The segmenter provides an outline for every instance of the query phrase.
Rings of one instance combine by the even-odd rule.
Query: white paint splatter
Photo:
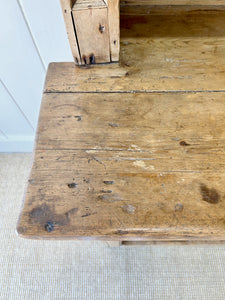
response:
[[[165,58],[165,61],[168,62],[174,62],[174,60],[170,58]]]
[[[132,144],[132,146],[131,144],[128,150],[132,150],[130,151],[134,150],[138,151],[142,151],[142,149],[136,145]]]
[[[90,153],[90,154],[98,152],[99,151],[93,150],[86,150],[86,153]]]
[[[143,169],[153,171],[155,169],[153,165],[146,166],[145,162],[141,160],[135,160],[137,161],[133,162],[133,164],[135,167],[139,167]]]

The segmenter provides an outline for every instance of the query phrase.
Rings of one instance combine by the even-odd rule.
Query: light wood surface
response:
[[[73,5],[72,10],[76,11],[77,10],[83,10],[81,9],[87,10],[88,8],[92,9],[96,8],[98,9],[107,7],[105,1],[103,0],[78,0],[74,2],[74,7]]]
[[[45,91],[82,92],[112,91],[116,92],[137,91],[143,92],[148,91],[218,91],[225,90],[224,82],[225,48],[225,28],[224,24],[225,16],[225,12],[220,12],[216,14],[180,14],[176,16],[171,15],[137,16],[121,16],[121,40],[120,63],[101,66],[89,66],[89,69],[83,68],[76,68],[72,63],[58,64],[50,65]],[[60,78],[57,73],[61,74]]]
[[[220,11],[224,11],[225,9],[225,5],[192,5],[131,5],[121,4],[120,7],[120,12],[121,16],[126,15],[137,15],[135,16],[142,15],[174,15],[183,14],[183,15],[188,13],[193,15],[194,14],[200,15],[205,14],[216,14]]]
[[[33,167],[31,172],[23,209],[17,229],[19,235],[27,238],[86,239],[101,239],[107,241],[141,241],[157,243],[166,242],[199,243],[221,243],[225,241],[225,165],[224,161],[225,145],[224,58],[224,29],[221,25],[225,13],[220,13],[214,17],[196,16],[189,15],[185,22],[181,16],[169,16],[162,19],[143,17],[133,18],[125,16],[122,20],[121,64],[113,64],[110,69],[107,65],[75,68],[69,63],[51,64],[48,73],[39,121]],[[154,57],[149,56],[151,44],[155,47]],[[156,65],[161,61],[161,69]],[[156,24],[162,24],[158,29]]]
[[[81,59],[77,42],[76,37],[75,31],[74,30],[74,26],[71,14],[71,10],[74,3],[74,1],[72,0],[60,0],[63,15],[66,28],[68,37],[70,44],[71,50],[76,64],[81,64]]]
[[[18,230],[19,234],[29,237],[60,238],[88,238],[132,240],[140,239],[147,240],[212,240],[217,241],[224,240],[225,234],[224,220],[225,214],[224,130],[225,124],[224,114],[225,106],[223,93],[191,93],[120,94],[114,93],[104,94],[100,93],[92,94],[48,94],[44,96],[40,117],[36,153],[28,187],[26,202]],[[47,222],[54,224],[54,230],[49,233],[44,229]]]
[[[200,0],[196,1],[190,0],[179,0],[173,1],[165,0],[161,1],[149,0],[144,0],[140,1],[134,0],[123,1],[115,0],[96,0],[92,1],[88,0],[79,0],[75,1],[69,0],[60,0],[64,17],[71,48],[74,58],[75,64],[90,65],[88,64],[115,62],[119,61],[120,43],[120,9],[122,15],[149,15],[176,14],[185,12],[196,12],[197,14],[201,11],[214,13],[219,10],[224,10],[225,6],[224,1],[220,0],[214,1],[210,0],[204,1]]]
[[[93,1],[77,1],[73,7],[73,11],[72,12],[79,46],[81,57],[82,64],[88,64],[103,63],[110,62],[110,50],[108,18],[108,10],[106,5],[103,0],[97,0]]]
[[[108,5],[108,16],[109,26],[110,44],[110,48],[111,62],[115,62],[119,61],[120,43],[120,13],[119,0],[109,0],[107,1]]]
[[[225,5],[223,0],[128,0],[124,1],[122,0],[120,1],[121,5],[128,6],[139,5],[137,6],[148,5],[190,5],[194,6],[197,5],[201,5],[203,6],[208,5],[217,6],[221,5]],[[109,1],[111,0],[107,0]]]
[[[109,1],[97,0],[92,1],[88,0],[79,0],[75,1],[65,0],[61,0],[62,11],[63,13],[71,48],[74,58],[75,64],[88,65],[90,64],[114,62],[119,60],[120,39],[119,34],[119,26],[120,22],[119,9],[119,0],[113,0]]]

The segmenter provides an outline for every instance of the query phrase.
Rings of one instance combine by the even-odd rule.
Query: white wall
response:
[[[60,6],[59,0],[0,0],[0,41],[1,45],[0,50],[0,152],[27,152],[32,151],[34,138],[38,117],[41,100],[43,86],[47,67],[50,62],[63,61],[71,61],[73,60],[69,46]]]

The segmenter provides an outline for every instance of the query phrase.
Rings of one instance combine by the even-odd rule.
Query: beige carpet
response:
[[[93,300],[104,299],[139,299],[143,300],[148,299],[225,299],[225,246],[158,246],[109,248],[100,242],[52,241],[37,241],[21,239],[16,236],[15,229],[22,202],[25,185],[31,162],[31,154],[0,154],[0,299],[58,299],[89,299]]]

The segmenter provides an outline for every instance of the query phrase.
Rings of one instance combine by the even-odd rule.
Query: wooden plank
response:
[[[66,27],[67,33],[69,40],[72,53],[76,64],[81,64],[81,59],[79,50],[76,38],[76,34],[75,34],[73,21],[71,12],[74,1],[72,0],[60,0],[61,5],[64,18],[64,20]]]
[[[133,246],[131,247],[139,246],[137,247],[144,246],[153,246],[157,245],[164,246],[169,246],[169,245],[173,246],[177,245],[179,246],[183,246],[204,245],[215,245],[220,246],[218,245],[222,245],[225,243],[222,241],[197,240],[193,240],[189,241],[187,240],[173,241],[151,240],[153,241],[122,241],[120,245],[121,246]]]
[[[126,15],[171,15],[186,14],[188,13],[193,15],[194,14],[198,14],[196,15],[203,14],[215,14],[221,11],[225,11],[225,5],[216,6],[210,5],[156,5],[134,5],[136,6],[128,5],[121,5],[120,8],[120,12],[121,16]]]
[[[175,5],[194,5],[192,6],[199,5],[203,5],[201,6],[210,5],[214,6],[219,5],[224,5],[224,1],[222,0],[159,0],[127,0],[125,1],[121,0],[120,3],[125,6],[133,5],[137,5],[141,6],[144,5]]]
[[[92,9],[97,8],[95,9],[105,8],[106,6],[106,5],[105,1],[101,0],[77,0],[76,2],[75,0],[74,6],[72,8],[73,11],[80,10],[84,10],[82,9],[87,10],[89,8],[94,8]]]
[[[109,31],[108,10],[106,5],[103,0],[97,0],[93,1],[77,1],[73,7],[73,11],[72,12],[74,20],[79,48],[82,61],[83,64],[90,64],[110,62],[110,52]]]
[[[24,208],[17,228],[19,235],[30,238],[90,238],[119,241],[182,241],[218,243],[225,241],[225,210],[224,163],[225,123],[224,114],[225,108],[224,93],[158,93],[150,94],[98,93],[94,94],[84,93],[82,94],[48,94],[44,96],[40,115],[36,153],[28,187]]]
[[[108,14],[109,26],[110,46],[111,61],[114,62],[115,62],[119,61],[120,43],[120,15],[119,4],[119,0],[108,0]]]
[[[185,94],[181,93],[133,94],[129,93],[125,94],[121,93],[119,94],[109,93],[102,96],[98,93],[94,94],[86,94],[45,94],[43,99],[38,130],[38,142],[37,149],[41,150],[64,149],[84,149],[91,150],[96,148],[102,150],[120,150],[137,151],[141,149],[146,152],[153,144],[156,149],[166,149],[184,149],[193,155],[192,145],[197,150],[201,152],[201,147],[205,147],[204,152],[213,151],[215,143],[218,144],[218,138],[220,143],[224,142],[225,135],[223,130],[224,122],[224,115],[225,107],[223,93],[195,93]],[[165,114],[169,106],[171,115],[166,115],[166,118],[162,118],[162,113]],[[190,146],[186,147],[179,144],[183,140]],[[201,139],[201,146],[198,150],[198,143]],[[92,137],[96,135],[97,142]],[[137,146],[132,146],[132,141],[135,137],[133,144]],[[140,102],[142,107],[138,107]],[[210,150],[206,149],[210,146]],[[186,99],[186,101],[179,99]]]
[[[82,68],[74,68],[73,64],[55,64],[51,65],[48,73],[48,79],[45,88],[45,92],[94,92],[98,91],[107,92],[113,91],[115,92],[138,91],[144,92],[161,91],[190,91],[206,90],[211,91],[220,90],[224,90],[225,40],[225,29],[224,24],[225,12],[220,12],[216,14],[191,14],[143,16],[121,16],[121,40],[120,63],[111,65],[89,66],[89,70]]]

